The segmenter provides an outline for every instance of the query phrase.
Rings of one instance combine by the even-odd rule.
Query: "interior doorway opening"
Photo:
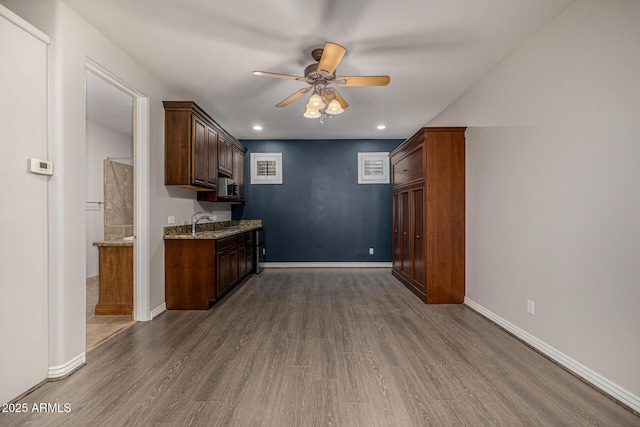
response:
[[[146,255],[148,220],[148,98],[93,61],[86,59],[86,177],[87,181],[86,202],[87,340],[87,351],[139,320],[150,320],[148,278],[148,259]]]
[[[133,114],[134,98],[130,95],[92,72],[86,71],[86,201],[85,205],[87,297],[86,350],[90,350],[127,327],[133,324],[133,253],[132,249],[134,234],[134,209],[135,205],[133,181],[134,173],[133,150],[134,119]]]

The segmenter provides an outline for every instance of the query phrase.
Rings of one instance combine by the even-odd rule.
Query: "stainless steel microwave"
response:
[[[219,198],[238,199],[238,184],[235,180],[228,178],[218,178],[217,187],[217,197]]]

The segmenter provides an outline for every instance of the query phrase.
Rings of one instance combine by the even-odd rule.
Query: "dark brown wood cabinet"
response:
[[[212,305],[246,277],[255,271],[253,252],[254,231],[249,231],[232,236],[216,240],[212,239],[165,239],[165,295],[168,310],[208,310]]]
[[[248,275],[255,271],[254,256],[254,249],[255,251],[254,245],[255,241],[254,236],[254,232],[247,235],[246,249],[245,268]]]
[[[248,235],[245,234],[238,236],[237,252],[238,266],[238,276],[242,277],[242,276],[246,275],[247,269],[247,261],[246,263],[247,255],[247,236]]]
[[[164,241],[165,247],[165,297],[168,310],[176,309],[207,310],[217,299],[217,289],[215,281],[216,273],[215,240],[195,239],[168,239]]]
[[[165,117],[165,185],[185,188],[198,191],[197,199],[203,201],[217,201],[217,177],[233,177],[239,184],[241,195],[237,202],[244,202],[244,160],[247,149],[241,143],[222,128],[205,112],[196,103],[189,101],[164,101]]]
[[[216,246],[217,284],[217,295],[220,297],[230,290],[233,285],[235,285],[239,278],[238,263],[238,235],[218,240]]]
[[[232,142],[222,135],[219,140],[218,149],[218,161],[217,165],[219,173],[222,176],[231,177],[233,172],[233,146]]]
[[[392,241],[392,274],[426,303],[462,303],[465,295],[465,211],[465,128],[427,128],[421,129],[391,153],[392,171],[393,234]]]
[[[237,181],[238,185],[238,201],[242,202],[245,201],[245,152],[240,148],[234,145],[233,150],[233,159],[232,178]]]
[[[176,102],[164,101],[165,113],[165,185],[176,186],[196,190],[212,191],[216,189],[217,177],[217,141],[219,132],[211,118],[193,102]]]
[[[207,128],[208,137],[207,142],[207,175],[206,188],[217,188],[217,150],[218,132],[208,126]],[[212,173],[212,171],[216,171],[216,173]]]

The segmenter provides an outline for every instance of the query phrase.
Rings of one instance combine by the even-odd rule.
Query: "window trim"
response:
[[[358,152],[358,184],[390,184],[390,163],[389,152]],[[383,160],[383,175],[379,177],[369,177],[365,176],[365,169],[364,165],[367,160]]]
[[[278,153],[251,153],[250,156],[251,178],[251,184],[283,184],[282,171],[282,152]],[[271,177],[269,176],[258,176],[257,172],[258,168],[257,165],[259,161],[276,161],[276,175]]]

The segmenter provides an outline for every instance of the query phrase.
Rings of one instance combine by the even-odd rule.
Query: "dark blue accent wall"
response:
[[[392,152],[403,140],[243,140],[243,144],[248,148],[246,159],[246,204],[234,206],[232,212],[233,219],[262,219],[266,246],[265,262],[391,262],[392,218],[391,184],[358,184],[357,152]],[[250,185],[250,155],[256,153],[282,152],[283,185]],[[374,255],[369,255],[369,247],[374,247]]]

